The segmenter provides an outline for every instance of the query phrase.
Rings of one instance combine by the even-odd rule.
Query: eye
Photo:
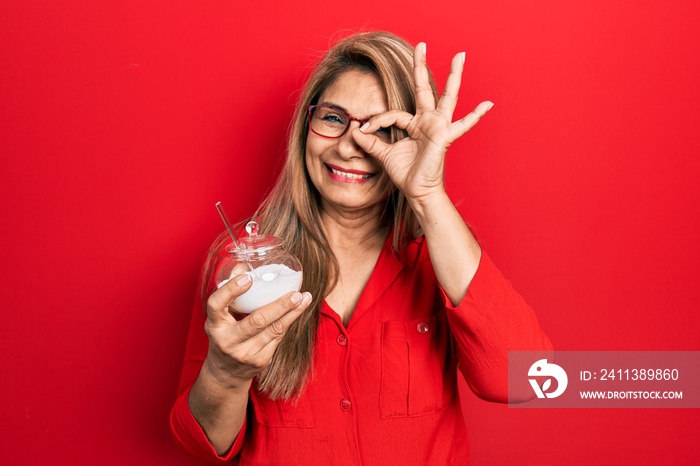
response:
[[[378,137],[384,140],[390,140],[391,136],[391,127],[380,127],[374,134]]]
[[[343,122],[339,115],[335,114],[325,114],[322,119],[325,121],[333,123],[340,123],[342,124]]]
[[[342,112],[338,110],[330,108],[325,107],[321,107],[316,110],[315,117],[326,124],[332,126],[345,126],[347,123],[347,116]]]

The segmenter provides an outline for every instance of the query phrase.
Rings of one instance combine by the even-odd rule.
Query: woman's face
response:
[[[340,138],[327,138],[309,131],[307,135],[305,160],[308,172],[314,185],[320,193],[324,210],[334,209],[349,212],[360,211],[369,208],[383,208],[384,203],[390,192],[391,183],[388,176],[376,160],[362,151],[352,137],[352,130],[360,126],[357,121],[352,121],[346,132]],[[372,74],[357,70],[349,70],[340,75],[323,93],[319,98],[318,105],[329,105],[341,109],[354,118],[365,119],[387,111],[386,96],[378,78]]]

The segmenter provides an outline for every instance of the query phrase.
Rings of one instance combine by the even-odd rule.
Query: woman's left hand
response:
[[[414,49],[414,71],[416,110],[415,115],[399,110],[391,110],[371,118],[362,128],[353,130],[353,138],[362,149],[380,162],[393,182],[403,193],[409,201],[420,202],[437,193],[444,193],[444,163],[446,151],[450,144],[467,132],[481,119],[494,104],[488,101],[480,103],[473,111],[463,118],[453,122],[452,118],[456,105],[465,59],[464,51],[453,58],[443,94],[436,104],[429,80],[424,43],[419,43]],[[387,144],[371,134],[380,128],[394,126],[406,131],[409,136],[392,144]]]

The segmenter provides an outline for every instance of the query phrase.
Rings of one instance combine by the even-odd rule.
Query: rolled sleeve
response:
[[[199,459],[213,464],[232,463],[233,459],[240,451],[243,445],[245,436],[246,424],[245,420],[238,435],[235,440],[230,450],[223,456],[218,455],[216,451],[209,441],[202,428],[195,418],[190,409],[188,401],[190,389],[187,389],[176,401],[171,411],[170,420],[171,431],[176,441],[190,453]]]
[[[444,291],[440,289],[441,299],[446,310],[451,331],[455,340],[460,369],[468,384],[477,396],[490,401],[508,402],[508,351],[536,351],[551,352],[552,344],[541,328],[534,312],[521,296],[503,276],[485,252],[483,251],[478,268],[463,299],[457,306],[453,306]]]

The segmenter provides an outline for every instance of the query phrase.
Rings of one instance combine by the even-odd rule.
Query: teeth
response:
[[[366,174],[364,175],[349,173],[341,171],[331,168],[332,173],[341,176],[351,179],[366,179],[370,178],[373,174]]]

